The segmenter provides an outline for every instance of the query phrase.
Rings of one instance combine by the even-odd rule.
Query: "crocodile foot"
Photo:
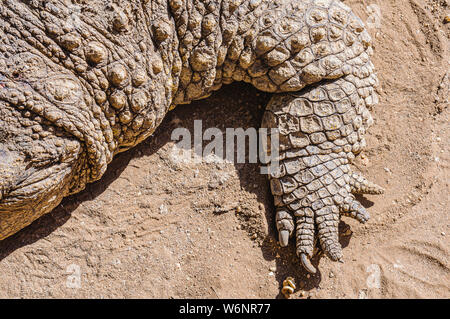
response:
[[[269,128],[279,128],[279,156],[277,163],[269,174],[271,188],[276,208],[276,226],[278,230],[280,246],[288,246],[289,238],[296,236],[296,252],[304,266],[311,274],[316,272],[310,261],[314,251],[316,240],[318,240],[323,251],[334,261],[342,261],[342,249],[338,239],[338,227],[341,215],[352,217],[364,224],[369,218],[369,213],[355,198],[354,194],[383,194],[383,188],[369,181],[358,173],[352,171],[350,163],[365,146],[364,133],[373,120],[357,90],[338,96],[334,93],[342,87],[351,87],[351,83],[344,78],[336,81],[331,81],[319,84],[314,87],[295,94],[282,94],[274,96],[267,107],[262,126]]]

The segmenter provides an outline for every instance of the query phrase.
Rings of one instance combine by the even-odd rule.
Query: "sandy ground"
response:
[[[0,297],[15,298],[57,297],[66,298],[282,298],[280,288],[286,276],[293,276],[298,286],[293,298],[450,298],[449,245],[449,193],[450,135],[448,102],[449,92],[449,46],[450,24],[443,21],[450,12],[448,0],[379,0],[361,1],[346,1],[364,20],[372,22],[370,31],[374,39],[374,60],[383,88],[380,105],[373,111],[375,123],[367,135],[368,148],[354,165],[370,179],[386,188],[386,195],[358,197],[373,216],[366,226],[345,218],[341,223],[341,242],[344,248],[344,263],[334,263],[325,257],[314,258],[320,272],[310,277],[300,266],[292,245],[288,248],[279,248],[273,220],[274,208],[266,177],[260,174],[258,164],[202,163],[178,163],[173,160],[171,133],[176,127],[187,127],[193,133],[193,120],[202,119],[204,128],[217,127],[224,131],[226,127],[258,127],[269,96],[242,84],[231,85],[206,100],[180,107],[170,113],[155,135],[131,151],[121,154],[113,161],[104,177],[81,193],[65,199],[60,206],[22,231],[0,243]],[[373,13],[373,3],[379,6],[382,16],[381,25],[377,26]]]

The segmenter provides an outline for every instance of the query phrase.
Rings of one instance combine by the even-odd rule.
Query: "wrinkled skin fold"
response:
[[[373,121],[368,110],[378,102],[376,91],[379,84],[371,61],[371,39],[362,22],[346,5],[336,0],[178,0],[86,1],[0,0],[0,240],[10,236],[59,204],[63,197],[84,189],[85,185],[101,178],[113,156],[134,146],[152,134],[172,107],[207,97],[223,85],[239,80],[250,83],[260,90],[274,94],[264,116],[262,126],[280,130],[280,159],[278,167],[269,177],[276,208],[276,222],[281,246],[287,246],[290,238],[295,237],[298,257],[309,272],[316,272],[310,261],[317,243],[333,261],[342,259],[337,226],[341,216],[351,216],[364,223],[370,216],[352,194],[357,193],[380,194],[384,190],[351,170],[350,163],[365,146],[364,134]]]

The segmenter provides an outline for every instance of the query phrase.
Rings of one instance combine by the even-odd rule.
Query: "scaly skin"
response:
[[[264,127],[278,128],[280,133],[280,152],[279,165],[270,173],[270,184],[277,208],[276,221],[281,246],[287,246],[289,238],[295,234],[297,246],[297,253],[306,269],[312,273],[316,271],[309,261],[313,254],[316,238],[323,250],[333,260],[338,261],[342,259],[341,247],[338,241],[338,226],[341,215],[350,216],[364,223],[370,218],[364,207],[354,198],[353,194],[383,194],[382,188],[368,181],[360,175],[352,172],[349,164],[365,145],[364,134],[371,123],[372,119],[357,88],[357,78],[351,75],[332,81],[326,81],[297,93],[277,95],[272,98],[266,110],[262,125]]]
[[[172,107],[206,97],[223,85],[236,81],[245,81],[266,92],[276,93],[265,113],[263,127],[280,128],[280,168],[270,176],[277,212],[276,220],[282,246],[286,246],[296,227],[297,252],[306,270],[315,271],[310,262],[316,236],[324,250],[334,260],[339,260],[342,254],[337,238],[337,224],[341,214],[352,216],[363,222],[369,218],[364,209],[353,197],[352,193],[381,193],[382,189],[350,171],[349,163],[365,144],[363,136],[371,121],[368,109],[377,103],[376,89],[378,82],[369,58],[372,52],[370,38],[361,21],[342,2],[330,0],[178,0],[86,1],[0,0],[0,240],[11,235],[54,208],[64,196],[80,191],[88,183],[99,179],[114,155],[132,147],[152,134]]]

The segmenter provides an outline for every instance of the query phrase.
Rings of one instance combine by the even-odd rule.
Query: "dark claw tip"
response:
[[[301,253],[300,257],[303,267],[309,272],[313,274],[317,273],[316,272],[316,269],[311,263],[308,256],[306,254],[302,253]]]

